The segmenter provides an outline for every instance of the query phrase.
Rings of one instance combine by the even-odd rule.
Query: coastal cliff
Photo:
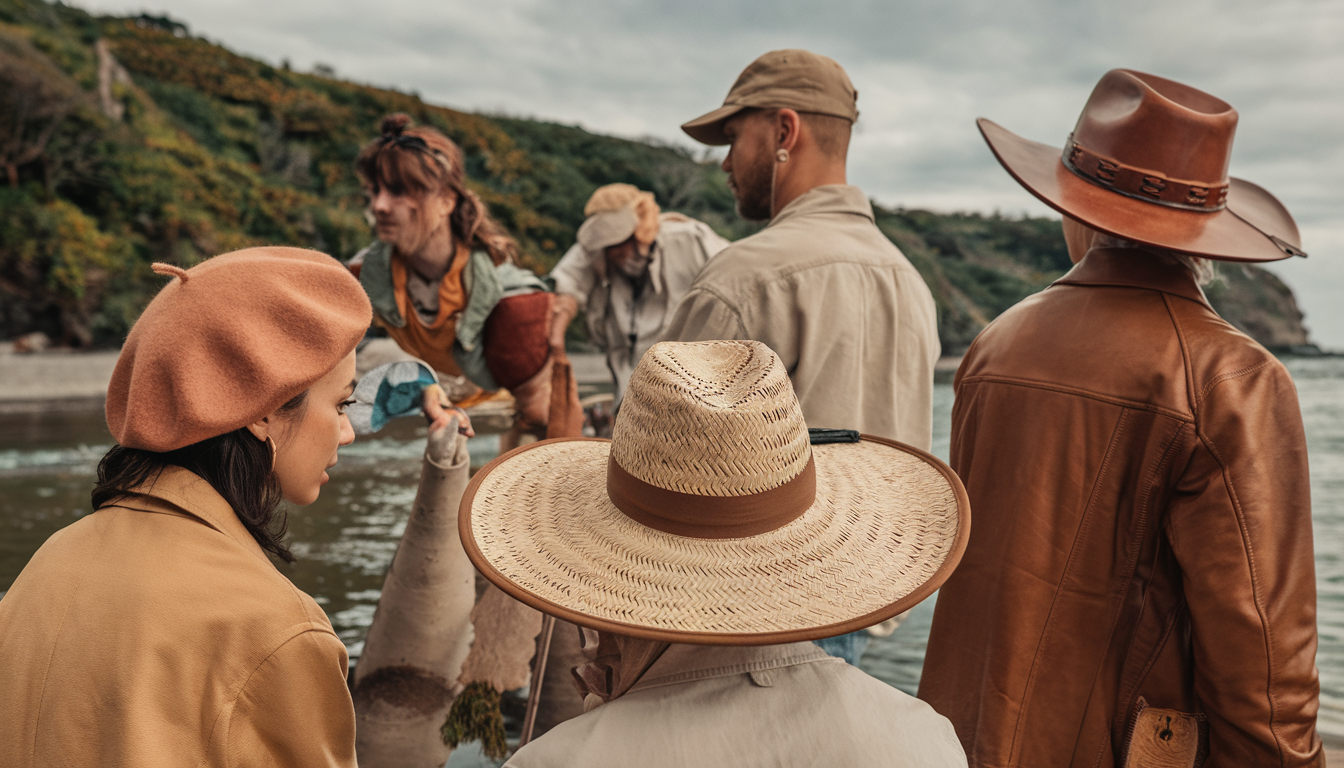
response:
[[[148,269],[157,260],[188,266],[217,253],[258,244],[304,245],[346,259],[373,238],[352,160],[385,114],[400,111],[441,130],[463,148],[470,184],[518,241],[525,265],[544,273],[572,243],[587,198],[599,185],[623,181],[654,192],[661,207],[701,219],[732,240],[760,228],[739,218],[718,163],[678,146],[601,136],[573,126],[464,112],[426,103],[417,95],[340,80],[329,66],[305,73],[234,54],[170,18],[95,16],[72,6],[40,0],[0,0],[0,163],[6,174],[0,189],[0,340],[40,331],[66,347],[115,347],[161,283]],[[939,332],[945,353],[958,354],[996,314],[1050,283],[1070,267],[1057,220],[876,208],[877,225],[905,252],[929,284],[939,308]],[[1278,278],[1258,268],[1228,265],[1222,282],[1208,289],[1215,307],[1231,322],[1273,350],[1304,351],[1311,344],[1292,293]]]

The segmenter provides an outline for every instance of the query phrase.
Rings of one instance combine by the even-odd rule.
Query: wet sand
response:
[[[33,353],[0,352],[0,413],[44,410],[86,409],[102,402],[117,358],[117,351],[81,352],[56,350]],[[603,355],[596,353],[574,353],[570,356],[579,384],[602,384],[610,382],[610,375]],[[960,356],[941,357],[935,367],[935,379],[940,382],[950,381],[960,361]]]
[[[103,401],[118,355],[117,351],[81,352],[58,350],[33,353],[0,352],[0,414],[41,410],[74,410],[95,407]],[[601,384],[609,382],[610,376],[604,357],[599,354],[581,353],[570,356],[579,384]]]

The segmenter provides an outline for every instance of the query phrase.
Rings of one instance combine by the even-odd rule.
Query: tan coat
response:
[[[354,711],[345,681],[347,653],[320,607],[273,566],[227,504],[207,483],[185,469],[168,468],[144,494],[105,507],[53,535],[34,556],[0,603],[0,766],[98,766],[102,768],[184,768],[192,766],[354,766]]]
[[[561,724],[520,750],[507,765],[513,768],[555,768],[577,766],[588,768],[686,768],[692,766],[774,767],[901,766],[908,768],[965,768],[965,757],[949,722],[925,704],[822,651],[811,642],[754,647],[672,645],[625,695]]]
[[[978,336],[957,372],[950,461],[966,485],[974,516],[968,550],[939,594],[919,695],[952,720],[974,767],[1109,768],[1137,752],[1173,758],[1156,764],[1135,758],[1130,765],[1193,766],[1205,730],[1208,768],[1319,765],[1316,602],[1307,457],[1302,421],[1292,379],[1271,353],[1215,315],[1187,269],[1164,257],[1132,249],[1094,250],[1055,285],[1004,313]]]
[[[833,185],[815,188],[789,203],[763,231],[732,244],[708,263],[679,307],[664,336],[665,340],[753,339],[765,343],[779,355],[789,373],[809,427],[847,428],[929,449],[931,441],[933,367],[940,353],[933,297],[922,278],[900,251],[875,225],[871,205],[857,186]]]

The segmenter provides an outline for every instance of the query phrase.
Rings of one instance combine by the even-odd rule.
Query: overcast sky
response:
[[[1001,170],[975,130],[974,117],[985,116],[1028,138],[1061,146],[1097,78],[1112,67],[1136,68],[1182,81],[1230,101],[1241,116],[1230,172],[1269,188],[1295,213],[1310,257],[1271,265],[1296,290],[1316,341],[1344,350],[1344,3],[1337,0],[1131,0],[1116,3],[1081,0],[833,0],[634,2],[630,0],[409,0],[375,3],[348,0],[149,0],[94,0],[80,3],[94,11],[165,13],[236,51],[302,69],[328,63],[341,77],[410,91],[445,106],[554,120],[626,137],[650,136],[690,144],[677,125],[717,106],[740,70],[761,52],[798,46],[831,56],[846,67],[859,92],[860,117],[850,155],[850,179],[882,204],[935,209],[1048,213]]]

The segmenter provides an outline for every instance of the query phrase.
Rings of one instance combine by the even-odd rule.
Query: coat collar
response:
[[[1209,302],[1189,269],[1168,256],[1143,249],[1127,248],[1102,248],[1090,250],[1067,274],[1055,281],[1054,285],[1101,285],[1146,288],[1182,297],[1209,306]]]
[[[168,465],[157,476],[132,490],[130,495],[107,505],[152,513],[191,517],[234,540],[243,547],[269,563],[269,559],[224,498],[204,479],[186,469]]]
[[[875,221],[871,204],[861,189],[852,185],[823,185],[809,190],[793,200],[776,215],[767,228],[796,217],[816,214],[831,213],[853,214],[865,217],[871,222]]]
[[[810,641],[778,645],[754,646],[713,646],[672,644],[630,689],[632,693],[638,690],[745,673],[756,673],[771,669],[829,660],[845,663],[827,654]]]

